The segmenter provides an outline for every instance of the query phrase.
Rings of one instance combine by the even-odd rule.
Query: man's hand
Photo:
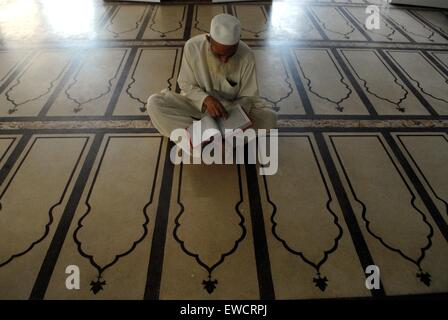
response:
[[[207,96],[204,100],[203,105],[211,117],[223,117],[227,118],[228,115],[227,112],[223,106],[217,99],[212,96]]]

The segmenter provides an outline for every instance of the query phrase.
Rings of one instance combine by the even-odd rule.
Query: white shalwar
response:
[[[240,104],[253,122],[253,127],[257,129],[272,129],[276,127],[277,115],[272,109],[270,103],[259,97],[254,54],[244,42],[240,41],[236,53],[225,63],[220,62],[212,53],[205,34],[193,37],[186,42],[180,71],[178,79],[178,83],[181,90],[180,94],[165,89],[159,94],[153,94],[148,98],[147,109],[154,127],[163,135],[169,137],[173,130],[179,128],[186,128],[204,116],[206,112],[203,108],[203,100],[210,95],[219,100],[227,110],[235,101]]]

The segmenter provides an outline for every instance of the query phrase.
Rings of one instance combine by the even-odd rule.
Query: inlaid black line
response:
[[[293,60],[297,59],[295,53],[288,50],[284,55],[285,60],[288,66],[300,97],[302,104],[307,115],[315,115],[310,101],[296,66]]]
[[[361,76],[344,52],[347,51],[356,51],[356,49],[352,49],[348,50],[342,50],[341,52],[347,62],[348,63],[358,79],[361,81],[364,88],[368,93],[381,100],[389,103],[395,105],[396,110],[404,113],[407,109],[401,105],[406,100],[409,95],[409,92],[403,84],[399,82],[398,77],[394,74],[389,66],[383,61],[375,50],[370,50],[371,54],[372,52],[378,60],[386,69],[388,73],[392,76],[394,80],[393,82],[402,90],[403,94],[395,101],[388,98],[382,96],[378,93],[374,92],[369,84],[366,79]],[[368,52],[367,50],[363,52]]]
[[[268,101],[273,105],[272,109],[276,111],[280,111],[279,103],[289,98],[293,92],[291,80],[289,76],[287,64],[286,60],[283,54],[280,53],[281,61],[281,66],[283,73],[286,76],[282,79],[285,84],[288,89],[286,94],[275,100],[273,100],[270,98],[263,95],[259,95],[262,96],[260,97]],[[282,74],[279,71],[278,74]]]
[[[184,7],[182,15],[181,20],[178,21],[178,27],[174,27],[176,28],[170,30],[164,31],[159,30],[154,27],[153,27],[156,23],[155,19],[156,19],[158,12],[161,7],[162,6],[156,6],[153,14],[151,20],[151,24],[149,24],[148,28],[154,32],[159,34],[159,37],[163,39],[164,40],[169,40],[167,39],[166,38],[168,33],[171,33],[179,30],[182,29],[183,25],[186,15],[188,5],[184,5]],[[184,39],[183,37],[180,39]]]
[[[12,147],[18,139],[18,137],[4,137],[0,136],[0,140],[11,140],[8,145],[6,149],[0,156],[0,165],[4,159],[11,149]],[[0,167],[0,176],[3,174],[2,169],[3,171],[3,167]],[[12,168],[8,167],[5,167],[4,170],[7,171]],[[3,180],[0,179],[0,187],[1,185]]]
[[[341,12],[345,12],[343,13],[346,14],[347,18],[349,17],[353,19],[353,21],[357,23],[357,25],[365,31],[370,33],[375,34],[387,39],[392,42],[395,40],[391,37],[396,34],[395,33],[397,30],[395,28],[391,27],[389,22],[385,19],[383,20],[384,22],[384,27],[383,28],[368,30],[364,24],[349,10],[345,10],[345,8],[341,8]],[[384,28],[385,27],[389,29],[390,31],[389,33],[383,34],[378,31],[379,30],[384,29]]]
[[[436,191],[433,187],[416,160],[405,144],[402,139],[402,137],[442,137],[447,143],[447,147],[448,145],[448,141],[447,136],[442,134],[438,135],[425,135],[421,134],[419,135],[413,134],[415,135],[409,134],[397,134],[396,137],[400,144],[414,165],[420,175],[425,182],[428,187],[433,194],[435,198],[436,198],[444,204],[446,211],[447,215],[448,213],[448,204],[447,200],[438,195]]]
[[[327,6],[348,7],[352,7],[365,9],[367,4],[380,4],[377,2],[382,0],[377,0],[376,2],[365,0],[360,0],[361,2],[353,2],[353,0],[347,0],[344,2],[336,2],[339,0],[306,0],[304,1],[294,1],[297,2],[302,2],[303,4],[315,6]],[[268,3],[270,3],[265,1],[254,1],[245,3],[245,5],[254,5],[252,6]],[[423,7],[418,10],[427,11],[434,11],[434,8],[427,7]],[[415,9],[415,6],[405,5],[400,5],[400,8],[406,8]],[[168,3],[164,5],[171,5]]]
[[[17,67],[24,59],[20,59],[15,63],[13,64],[2,78],[0,78],[0,83],[1,83],[8,77],[12,74]],[[3,53],[8,52],[6,51],[0,50],[0,54]]]
[[[107,22],[108,22],[112,15],[114,15],[114,14],[118,7],[119,6],[114,4],[115,5],[110,5],[106,11],[98,24],[98,29],[103,28],[104,28]]]
[[[154,6],[152,5],[148,5],[148,9],[145,17],[142,23],[139,31],[136,37],[136,40],[142,40],[143,35],[147,28],[152,15],[154,10]]]
[[[241,25],[241,30],[251,34],[256,38],[260,38],[261,34],[267,31],[268,29],[268,25],[269,21],[268,20],[268,16],[264,9],[264,6],[258,6],[258,9],[261,10],[262,15],[264,20],[264,26],[261,30],[257,31],[251,30],[242,26]],[[233,7],[234,13],[234,14],[239,20],[238,12],[234,5]]]
[[[198,26],[200,22],[198,16],[199,10],[199,6],[195,5],[194,8],[193,18],[192,25],[192,32],[194,28],[194,30],[199,31],[203,33],[209,33],[209,30],[207,29],[203,29]],[[225,13],[225,8],[224,6],[220,6],[222,7],[222,12]]]
[[[325,204],[326,212],[332,217],[333,223],[338,231],[336,237],[334,237],[332,244],[320,253],[323,253],[323,257],[319,260],[308,257],[306,255],[303,251],[298,251],[290,246],[287,239],[282,238],[281,234],[277,233],[277,228],[278,224],[276,220],[278,213],[276,204],[271,199],[267,180],[265,175],[263,178],[267,201],[273,208],[270,219],[272,224],[271,232],[274,236],[283,246],[289,253],[299,257],[316,271],[316,275],[313,279],[314,285],[324,292],[328,284],[329,279],[325,276],[321,275],[321,268],[328,260],[329,256],[337,250],[339,245],[339,242],[343,235],[343,229],[339,223],[339,219],[335,212],[331,208],[331,204],[334,200],[331,193],[316,152],[315,147],[311,141],[310,137],[308,135],[304,136],[293,136],[296,138],[305,138],[310,147],[321,181],[326,191],[327,199],[322,199]],[[301,212],[297,212],[297,215],[301,215]],[[311,213],[302,213],[306,215]]]
[[[391,126],[387,127],[367,126],[346,127],[336,126],[325,126],[321,127],[309,126],[305,126],[301,127],[278,127],[279,132],[361,132],[382,132],[382,130],[386,130],[390,132],[408,132],[412,133],[421,132],[427,132],[448,133],[448,127],[443,126],[425,127],[395,127]],[[17,129],[2,129],[0,132],[0,137],[6,135],[49,134],[72,134],[87,133],[91,134],[104,133],[148,133],[159,134],[155,128],[146,128],[148,127],[136,128],[126,127],[124,128],[37,128],[33,129],[29,128]]]
[[[396,142],[388,131],[383,131],[383,135],[390,148],[391,148],[396,158],[399,162],[401,166],[404,170],[418,194],[423,201],[425,205],[442,234],[446,241],[448,241],[448,225],[440,212],[437,207],[432,200],[430,196],[409,163],[404,156]]]
[[[330,48],[334,47],[341,48],[358,48],[362,46],[366,48],[402,50],[404,49],[411,50],[423,50],[446,51],[448,44],[432,43],[413,43],[397,41],[392,42],[388,41],[377,41],[355,40],[341,40],[333,39],[329,40],[315,39],[295,39],[291,38],[287,40],[265,39],[243,39],[250,47],[269,48],[273,47],[286,50],[290,48],[298,48],[302,47],[307,48],[313,47],[322,48]],[[131,48],[136,47],[140,48],[149,47],[181,47],[186,43],[183,39],[168,38],[166,39],[142,39],[141,41],[133,40],[114,40],[98,39],[93,42],[87,43],[83,48]],[[38,47],[42,50],[61,49],[65,49],[70,46],[73,46],[73,42],[63,41],[43,43]],[[20,47],[23,50],[32,50],[35,48],[24,45]],[[13,51],[8,48],[0,48],[3,51]],[[313,29],[311,24],[307,19],[307,23]]]
[[[61,80],[51,94],[48,99],[43,106],[38,115],[37,118],[42,118],[46,116],[51,107],[54,103],[59,95],[62,91],[62,90],[68,82],[70,78],[74,73],[77,68],[79,67],[80,63],[80,58],[77,54],[73,54],[72,59],[71,64],[70,64]]]
[[[312,115],[306,114],[278,114],[279,119],[298,119],[305,120],[309,119],[322,120],[434,120],[439,121],[448,120],[448,115],[433,116],[431,115],[411,115],[413,114],[405,115],[398,114],[384,115],[351,115],[329,114],[325,115],[325,114]]]
[[[314,17],[308,11],[306,7],[303,9],[303,13],[302,17],[305,18],[301,21],[300,22],[300,26],[298,30],[297,28],[297,33],[300,33],[301,36],[308,34],[313,31],[316,30],[319,34],[319,36],[323,39],[318,39],[313,41],[328,41],[324,38],[326,37],[325,33],[321,33],[322,30],[319,27],[316,23],[317,22],[313,19]],[[303,28],[304,26],[305,24],[307,28],[307,29]],[[287,40],[290,41],[292,40]],[[314,40],[309,40],[312,41]]]
[[[303,10],[305,14],[309,20],[312,24],[314,28],[318,31],[319,35],[325,40],[330,40],[322,28],[316,20],[317,19],[314,17],[313,13],[308,7],[304,7]],[[319,17],[318,19],[320,20]]]
[[[23,152],[23,151],[30,140],[32,135],[31,133],[23,133],[20,139],[3,166],[0,171],[0,187],[4,182],[10,171],[14,166]],[[8,150],[9,150],[9,146],[8,149],[2,157],[6,155]],[[19,138],[15,137],[13,142],[17,139]],[[10,148],[12,145],[11,143]]]
[[[246,178],[248,191],[251,216],[253,239],[254,246],[258,280],[260,296],[260,300],[271,300],[275,299],[275,293],[271,270],[271,266],[264,222],[263,217],[263,212],[257,175],[257,165],[245,163]]]
[[[235,16],[235,12],[234,8],[232,4],[227,4],[226,7],[226,11],[227,9],[226,13],[232,15],[233,15]]]
[[[441,62],[437,57],[433,56],[434,52],[433,54],[430,54],[427,50],[423,50],[422,53],[427,59],[428,60],[439,69],[448,77],[448,66]]]
[[[364,29],[363,27],[359,25],[351,15],[342,7],[340,7],[339,10],[342,14],[344,16],[348,19],[351,23],[367,40],[367,42],[374,42],[372,38],[369,35]]]
[[[107,117],[102,115],[90,116],[92,115],[75,115],[71,116],[48,116],[36,117],[28,116],[6,117],[0,117],[0,122],[23,122],[46,121],[92,121],[99,120],[97,121],[108,120],[118,120],[116,121],[125,120],[148,120],[147,116],[139,115],[115,115]]]
[[[335,193],[344,216],[344,219],[350,234],[361,265],[364,271],[370,265],[376,265],[373,259],[363,235],[361,230],[357,222],[354,212],[335,165],[333,161],[327,145],[321,132],[315,132],[314,134],[318,148],[323,160]],[[380,289],[370,291],[373,297],[383,297],[386,295],[383,284],[381,282]]]
[[[27,75],[27,71],[32,67],[32,62],[28,65],[14,81],[15,83],[11,86],[8,89],[4,94],[6,99],[13,107],[8,110],[8,114],[12,114],[18,111],[19,107],[42,98],[50,94],[54,89],[55,85],[66,71],[71,63],[69,59],[61,68],[59,72],[54,79],[50,80],[49,85],[45,88],[43,88],[43,92],[40,92],[38,95],[19,102],[13,97],[11,95],[14,90],[14,88],[19,87],[22,83],[21,81],[23,77]],[[43,54],[43,51],[36,55],[39,56]]]
[[[431,105],[413,85],[401,71],[392,61],[388,56],[382,49],[378,49],[377,51],[379,54],[383,59],[391,68],[397,75],[405,85],[406,85],[419,101],[428,111],[431,115],[435,116],[439,115],[438,114],[433,108]]]
[[[329,27],[326,22],[319,18],[319,15],[310,8],[309,9],[314,15],[318,21],[321,26],[326,30],[331,33],[339,35],[343,37],[347,40],[350,40],[350,35],[354,33],[356,29],[347,19],[340,11],[338,7],[334,7],[334,11],[339,14],[339,15],[344,21],[349,30],[345,32],[336,30]]]
[[[133,63],[138,50],[137,48],[132,48],[129,54],[125,64],[118,81],[116,85],[111,98],[107,107],[107,109],[105,115],[106,117],[110,117],[112,116],[117,103],[122,91],[127,78],[131,67]]]
[[[144,297],[145,300],[159,300],[160,289],[163,267],[165,247],[169,213],[172,188],[174,168],[174,165],[170,158],[170,154],[171,150],[174,146],[174,142],[168,141],[166,148],[166,152],[163,173],[161,181],[161,185],[157,211],[154,226],[153,236],[149,261]]]
[[[448,76],[445,74],[446,64],[440,60],[435,57],[431,57],[431,55],[425,55],[423,51],[401,50],[401,52],[405,52],[410,53],[417,54],[421,56],[442,78],[444,78],[446,83],[448,83]],[[426,94],[436,99],[441,101],[448,102],[441,98],[436,97],[426,92],[419,82],[411,76],[409,72],[398,62],[398,60],[391,55],[390,52],[398,52],[395,50],[387,50],[391,58],[395,63],[395,64],[401,68],[408,78],[412,80],[418,84],[419,89]],[[432,63],[435,61],[436,65]]]
[[[406,77],[413,81],[417,86],[420,91],[421,92],[427,96],[428,96],[438,101],[445,102],[443,103],[448,104],[448,102],[447,98],[440,97],[436,96],[429,92],[427,90],[424,85],[424,82],[416,79],[407,71],[390,52],[389,50],[388,55],[389,55],[391,60],[402,70]],[[419,52],[414,52],[412,53],[416,53],[419,55],[428,63],[431,68],[443,78],[446,85],[448,85],[448,77],[441,71],[431,64],[430,60],[426,59],[426,57]]]
[[[192,32],[194,28],[194,30],[199,31],[203,33],[209,33],[209,26],[206,27],[206,29],[203,29],[199,27],[199,23],[200,23],[198,15],[200,6],[196,5],[195,4],[194,16],[193,20],[194,24],[192,22]],[[226,5],[220,5],[222,13],[226,13]]]
[[[83,57],[82,61],[72,77],[70,82],[64,91],[66,99],[70,101],[77,106],[72,109],[75,114],[82,111],[83,106],[94,101],[102,98],[110,93],[114,84],[113,82],[115,81],[121,70],[125,60],[128,50],[121,48],[123,49],[115,49],[123,52],[118,65],[115,70],[113,75],[107,81],[107,86],[103,92],[98,93],[94,96],[86,97],[83,96],[84,99],[80,99],[80,97],[76,97],[69,92],[73,87],[77,85],[79,80],[78,77],[85,67],[88,58],[87,54]],[[88,53],[94,49],[89,49]]]
[[[177,79],[174,79],[174,74],[175,76],[177,63],[179,60],[179,68],[180,66],[180,62],[182,59],[182,57],[179,52],[181,51],[181,49],[177,49],[176,52],[173,65],[172,70],[170,77],[166,80],[168,87],[166,87],[170,90],[174,89],[173,88],[173,83],[170,81],[174,80],[174,84],[177,85]],[[176,91],[177,93],[179,92],[177,91]]]
[[[329,132],[334,133],[344,132],[345,133],[349,132],[364,133],[376,133],[381,132],[385,130],[390,132],[411,133],[443,133],[441,132],[448,133],[448,127],[416,127],[412,128],[408,127],[386,127],[382,128],[374,127],[351,127],[350,128],[344,127],[287,127],[279,128],[279,132],[292,133],[314,132],[325,133]]]
[[[13,66],[11,67],[9,71],[0,81],[4,81],[0,87],[0,95],[16,77],[23,72],[23,71],[27,66],[30,61],[32,61],[37,54],[37,51],[32,51],[29,53],[19,61]]]
[[[407,34],[413,35],[417,37],[422,38],[429,40],[429,42],[433,43],[437,42],[432,38],[437,34],[435,30],[434,30],[426,24],[419,20],[414,16],[410,14],[407,14],[410,18],[411,19],[421,26],[421,27],[429,32],[429,35],[426,35],[418,33],[408,29],[405,25],[402,24],[397,21],[393,17],[389,17],[389,19],[393,20],[397,24],[399,25],[401,29],[403,29],[404,33]],[[404,13],[407,11],[402,11],[400,12]]]
[[[385,248],[399,255],[404,259],[416,266],[418,268],[416,276],[424,284],[429,287],[431,283],[431,275],[422,269],[422,264],[427,252],[432,246],[432,239],[434,235],[434,230],[432,226],[428,221],[426,214],[417,207],[415,203],[417,199],[415,192],[411,187],[409,183],[402,173],[392,156],[378,135],[353,135],[331,135],[329,136],[332,147],[340,164],[344,175],[354,199],[362,207],[361,218],[368,233],[380,243]],[[412,214],[418,214],[428,230],[426,235],[426,242],[423,247],[418,248],[420,253],[418,257],[414,258],[408,255],[406,251],[395,247],[380,235],[378,235],[373,227],[368,215],[369,209],[365,203],[359,198],[345,167],[338,150],[335,145],[334,138],[354,138],[373,138],[377,140],[388,159],[393,166],[399,176],[401,181],[412,198],[408,201],[413,210]]]
[[[437,121],[448,120],[448,115],[411,115],[413,114],[405,115],[398,114],[384,115],[357,115],[325,114],[278,114],[279,119],[289,119],[293,120],[300,119],[305,120],[309,119],[322,120],[433,120]],[[66,122],[79,121],[111,121],[109,120],[118,121],[148,121],[148,116],[144,115],[115,115],[107,117],[103,116],[80,116],[56,116],[34,117],[27,116],[15,117],[0,117],[0,122],[10,123],[21,122],[28,123],[38,121],[47,121],[51,122],[60,121]],[[178,85],[176,83],[176,91]]]
[[[106,31],[112,34],[114,39],[119,37],[124,34],[137,30],[138,31],[141,25],[147,11],[146,7],[140,16],[136,22],[135,20],[135,25],[132,27],[126,30],[118,32],[112,31],[114,30],[109,29],[110,26],[113,26],[115,18],[116,18],[122,7],[123,6],[119,6],[119,9],[114,13],[109,21],[108,25],[105,28]]]
[[[77,138],[84,138],[84,144],[80,153],[78,157],[70,175],[65,184],[64,189],[58,201],[49,208],[48,213],[48,221],[45,225],[43,230],[41,230],[41,233],[37,238],[31,239],[32,242],[28,244],[18,252],[15,253],[5,260],[1,261],[0,259],[0,268],[8,264],[16,258],[20,257],[26,254],[31,251],[34,247],[43,241],[48,235],[50,231],[50,228],[54,221],[54,217],[53,212],[56,207],[60,206],[64,199],[75,172],[79,165],[82,156],[85,150],[89,139],[86,137],[72,137],[72,136],[68,139]],[[0,200],[3,196],[6,192],[13,181],[16,175],[20,170],[21,167],[32,150],[35,144],[39,139],[67,138],[63,136],[52,136],[50,137],[39,137],[35,138],[28,150],[24,156],[21,160],[14,173],[6,186],[0,195]],[[0,201],[0,212],[4,209]]]
[[[184,59],[182,59],[184,51],[184,47],[183,47],[179,49],[180,53],[179,54],[179,64],[178,71],[179,73],[182,66],[182,60]],[[181,89],[180,89],[178,81],[176,81],[175,84],[175,91],[176,93],[180,93],[181,91]]]
[[[213,279],[213,271],[224,262],[225,258],[235,253],[239,245],[245,238],[247,233],[245,225],[245,220],[240,210],[240,205],[244,202],[242,187],[240,168],[240,166],[236,167],[238,175],[239,197],[238,201],[235,204],[234,209],[240,220],[238,225],[241,230],[241,234],[235,241],[232,247],[228,251],[221,253],[220,259],[210,266],[202,260],[200,254],[190,251],[184,240],[181,239],[178,230],[181,225],[180,220],[182,215],[184,214],[185,208],[181,200],[183,165],[181,165],[180,168],[178,189],[177,204],[179,205],[180,209],[175,219],[175,226],[173,230],[173,237],[179,244],[183,252],[189,256],[195,258],[196,262],[208,273],[208,277],[201,282],[205,290],[210,294],[212,294],[218,285],[218,279]]]
[[[405,30],[407,31],[405,32],[402,28],[401,29],[397,22],[395,22],[392,18],[387,16],[382,13],[380,13],[380,16],[386,21],[395,29],[404,37],[410,42],[412,43],[416,43],[417,41],[415,40],[406,33],[410,31]]]
[[[131,74],[129,78],[130,80],[127,86],[125,91],[128,96],[139,104],[141,105],[139,109],[141,113],[146,113],[147,109],[146,106],[148,97],[143,98],[144,100],[134,95],[130,90],[136,81],[135,74],[138,69],[140,60],[142,55],[145,50],[147,51],[149,49],[143,49],[141,50]],[[172,90],[173,83],[171,82],[174,78],[178,61],[179,49],[175,49],[175,55],[170,76],[166,81],[168,90]]]
[[[334,57],[330,55],[330,51],[324,49],[319,51],[325,52],[335,69],[339,76],[338,82],[342,84],[345,87],[346,93],[342,93],[340,97],[330,97],[326,96],[323,92],[319,92],[314,88],[313,81],[306,73],[304,67],[300,61],[300,59],[296,53],[295,55],[297,64],[300,70],[302,77],[306,80],[306,84],[308,91],[317,97],[321,99],[329,102],[335,105],[335,110],[339,112],[343,112],[345,107],[341,104],[348,100],[351,96],[353,92],[350,86],[346,83],[344,75],[335,61]],[[300,49],[304,51],[308,49]],[[314,48],[310,50],[315,50]]]
[[[73,189],[67,202],[52,240],[38,274],[29,298],[33,300],[40,300],[44,298],[50,280],[65,239],[85,186],[89,176],[102,141],[104,133],[97,133],[91,145]]]
[[[412,10],[409,10],[408,8],[407,12],[418,20],[426,25],[435,31],[439,35],[443,38],[447,40],[448,40],[448,35],[439,27],[435,25],[431,22],[417,14]],[[420,7],[419,10],[421,10]]]
[[[418,51],[418,53],[422,58],[426,60],[426,62],[434,68],[436,72],[440,74],[445,80],[445,83],[448,84],[448,75],[446,71],[448,70],[446,64],[440,60],[439,61],[437,57],[433,57],[430,55],[426,55],[425,52]],[[444,101],[444,99],[435,97],[434,98],[440,101]],[[408,72],[405,73],[413,80],[417,82],[417,81],[411,78]],[[427,94],[431,96],[431,95],[427,93]],[[394,61],[396,61],[395,58]]]
[[[124,128],[66,128],[68,129],[60,128],[56,128],[52,129],[50,128],[28,129],[19,129],[21,130],[13,129],[2,129],[0,132],[0,136],[5,135],[14,135],[21,134],[19,135],[28,134],[72,134],[87,133],[91,134],[104,133],[148,133],[159,134],[155,128],[136,128],[126,127]],[[441,131],[446,128],[437,128]],[[428,128],[429,131],[432,128]]]
[[[272,13],[272,4],[270,3],[268,4],[264,4],[264,10],[265,10],[268,21],[270,20]]]
[[[364,92],[348,67],[345,62],[340,55],[337,49],[333,48],[331,51],[337,62],[349,80],[352,86],[355,90],[358,95],[366,108],[371,115],[378,115],[378,114],[373,105]]]
[[[188,7],[185,24],[185,27],[183,36],[183,40],[187,40],[190,38],[192,29],[192,23],[193,17],[194,5],[193,4],[189,4]]]
[[[192,26],[192,32],[194,28],[194,30],[199,31],[203,33],[209,33],[209,26],[206,27],[206,29],[203,29],[199,27],[199,23],[200,23],[198,15],[200,6],[195,4],[194,9],[195,7],[194,12]],[[224,5],[220,5],[222,13],[226,13],[226,6]]]
[[[97,275],[90,283],[91,291],[95,294],[104,289],[106,282],[103,276],[107,269],[111,268],[114,265],[122,258],[127,256],[134,251],[137,246],[145,239],[148,233],[148,225],[150,220],[147,211],[148,207],[153,203],[154,192],[157,181],[159,164],[160,160],[162,143],[162,138],[155,136],[133,136],[129,135],[125,136],[115,136],[112,135],[108,136],[95,172],[93,180],[91,184],[84,204],[87,209],[85,213],[79,218],[76,229],[73,234],[73,239],[77,246],[78,253],[83,257],[87,259],[92,266],[97,270]],[[102,164],[105,156],[106,156],[110,141],[113,139],[122,139],[143,138],[141,137],[160,139],[159,149],[154,171],[154,176],[148,201],[140,210],[144,217],[144,222],[139,227],[143,229],[143,233],[138,238],[134,238],[123,251],[116,253],[114,258],[106,264],[100,265],[95,259],[94,253],[88,253],[88,244],[84,249],[83,246],[82,240],[78,238],[78,232],[84,227],[83,220],[91,213],[92,209],[89,201],[95,187],[95,183],[102,168]]]

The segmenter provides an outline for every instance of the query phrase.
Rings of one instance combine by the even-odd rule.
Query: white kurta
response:
[[[240,41],[237,52],[230,58],[228,63],[232,65],[232,70],[227,74],[217,74],[208,63],[208,58],[210,54],[210,46],[204,35],[199,35],[189,40],[185,45],[181,68],[178,79],[178,83],[181,90],[181,94],[190,99],[199,110],[202,110],[202,103],[206,96],[211,95],[223,102],[230,101],[243,97],[259,97],[255,63],[255,59],[252,51],[244,42]],[[233,87],[228,80],[235,83]]]
[[[181,91],[180,95],[164,89],[160,94],[151,95],[148,100],[148,112],[155,127],[165,136],[169,136],[172,130],[187,127],[196,119],[200,118],[204,115],[203,108],[203,100],[210,95],[218,99],[226,109],[235,100],[240,103],[254,123],[254,127],[270,129],[276,126],[276,115],[267,102],[259,97],[258,86],[256,72],[255,59],[252,51],[244,42],[240,41],[237,51],[224,66],[224,70],[219,70],[210,59],[218,59],[211,56],[210,45],[206,38],[205,34],[194,37],[187,41],[185,45],[178,81]]]

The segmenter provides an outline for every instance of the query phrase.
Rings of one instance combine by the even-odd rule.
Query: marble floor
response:
[[[427,8],[390,6],[384,0],[306,0],[215,4],[182,2],[159,5],[81,0],[0,0],[0,299],[335,299],[448,294],[448,11]],[[224,12],[237,16],[242,24],[242,39],[255,50],[261,95],[272,103],[279,116],[279,170],[275,176],[259,176],[256,165],[173,165],[169,157],[171,144],[154,130],[146,110],[146,97],[165,88],[179,91],[176,83],[184,42],[194,35],[208,32],[211,16]],[[380,30],[370,30],[365,27],[365,9],[370,3],[380,6]],[[77,265],[81,272],[81,290],[66,290],[66,266]],[[377,290],[367,290],[365,269],[372,264],[380,267],[381,287]]]

